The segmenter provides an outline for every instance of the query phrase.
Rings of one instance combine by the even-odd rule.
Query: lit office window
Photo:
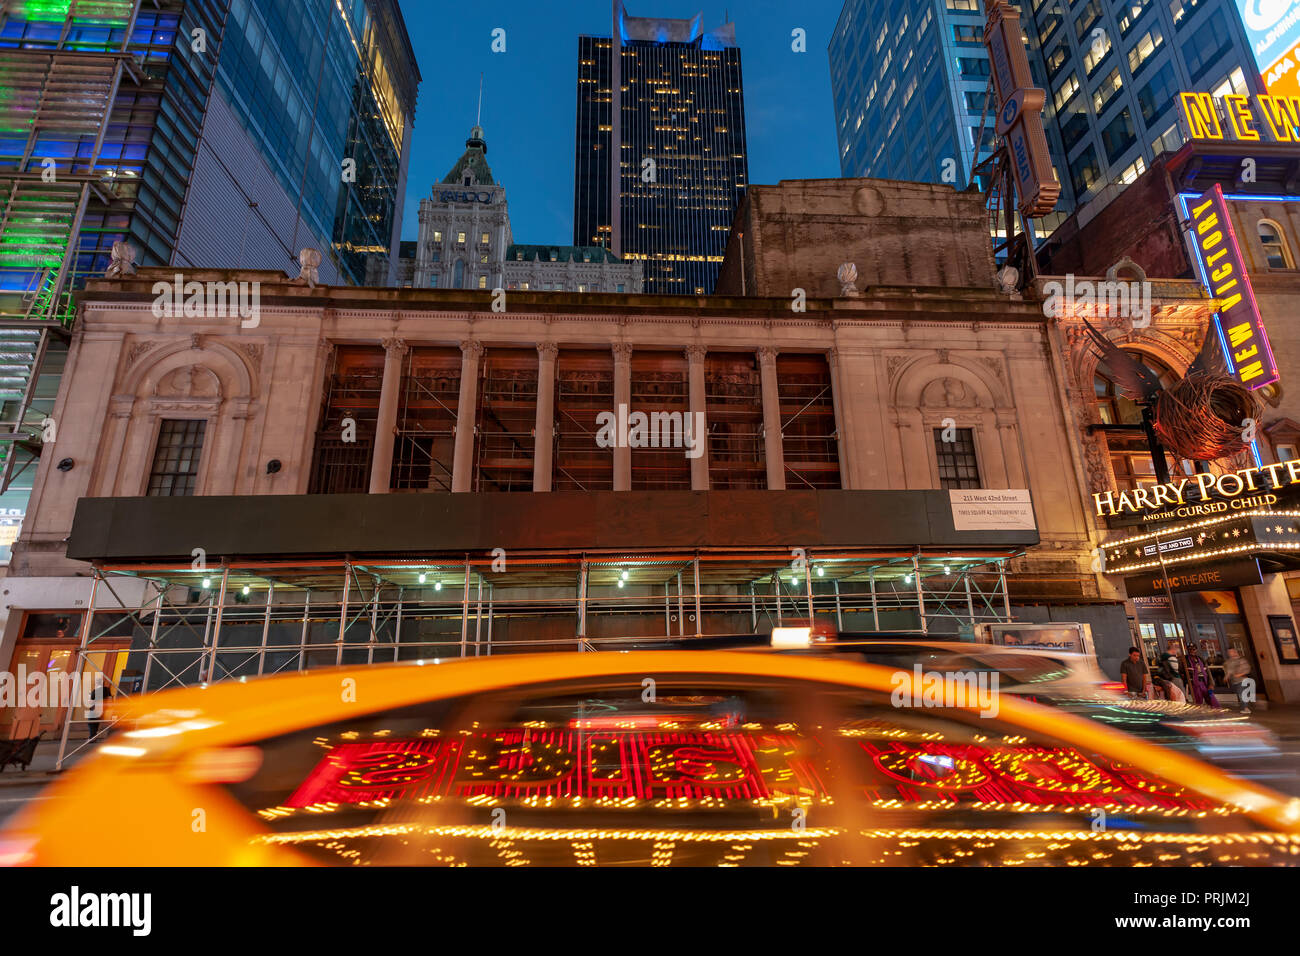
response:
[[[478,289],[486,289],[487,285],[487,275],[480,275],[478,278]]]
[[[1135,77],[1146,64],[1150,58],[1163,45],[1163,36],[1159,28],[1155,27],[1140,38],[1128,54],[1129,70]]]
[[[1117,13],[1121,36],[1126,36],[1145,12],[1151,8],[1151,0],[1129,0],[1125,2]]]
[[[151,471],[147,496],[192,496],[195,492],[206,426],[206,421],[164,419],[161,424]]]
[[[1122,184],[1127,185],[1135,181],[1146,169],[1145,161],[1140,155],[1133,163],[1119,174],[1117,181]]]
[[[1261,219],[1258,225],[1258,234],[1265,253],[1266,260],[1270,269],[1294,269],[1294,263],[1287,243],[1279,225],[1271,220]]]
[[[947,429],[937,428],[933,431],[941,489],[981,488],[981,484],[973,434],[973,429],[954,429],[953,441],[944,441],[944,435]]]
[[[458,232],[457,237],[457,243],[460,245],[464,245],[466,241],[466,233],[462,232]]]
[[[481,235],[481,244],[485,245],[489,244],[489,233],[484,231]]]
[[[1058,114],[1062,112],[1063,108],[1080,88],[1080,83],[1076,74],[1072,71],[1055,92],[1053,97],[1055,109]]]
[[[1193,12],[1203,4],[1204,0],[1170,0],[1169,7],[1171,17],[1176,26],[1181,28],[1187,21]]]
[[[1121,91],[1123,83],[1118,69],[1114,69],[1106,76],[1093,94],[1094,102],[1094,111],[1100,117]]]
[[[1247,85],[1242,69],[1239,67],[1234,69],[1227,79],[1212,91],[1212,97],[1219,98],[1226,95],[1248,95],[1252,92]]]
[[[1096,69],[1111,51],[1112,47],[1109,35],[1103,32],[1097,38],[1094,42],[1089,42],[1084,48],[1083,61],[1086,73],[1090,78]]]
[[[441,243],[443,239],[442,231],[435,231],[433,235],[434,242]]]

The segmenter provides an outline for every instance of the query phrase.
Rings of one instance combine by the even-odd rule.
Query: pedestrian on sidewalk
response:
[[[1185,686],[1181,675],[1179,662],[1176,656],[1168,651],[1161,656],[1158,672],[1158,676],[1169,700],[1177,702],[1186,702]]]
[[[1188,654],[1188,673],[1194,703],[1205,706],[1218,707],[1218,703],[1212,689],[1213,679],[1207,665],[1196,650],[1192,649]]]
[[[1137,647],[1130,647],[1127,659],[1121,664],[1121,674],[1124,680],[1127,694],[1130,698],[1145,699],[1148,679],[1148,670],[1140,651]]]
[[[1240,706],[1240,712],[1244,714],[1252,713],[1243,697],[1245,680],[1251,675],[1250,666],[1244,657],[1236,647],[1231,647],[1227,652],[1227,657],[1224,665],[1225,671],[1225,677]]]

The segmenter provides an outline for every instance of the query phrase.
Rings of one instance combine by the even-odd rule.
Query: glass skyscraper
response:
[[[1062,191],[1057,212],[1036,224],[1041,235],[1072,210],[1100,198],[1103,204],[1142,172],[1157,154],[1182,144],[1174,112],[1177,91],[1263,92],[1235,3],[1230,0],[1026,0],[1018,5],[1035,83],[1048,93],[1043,119]],[[984,12],[982,0],[846,0],[828,48],[842,175],[966,184],[974,163],[990,71],[983,39]],[[991,114],[986,122],[977,158],[987,158],[993,138]]]
[[[733,214],[748,182],[741,60],[732,23],[704,33],[700,16],[687,20],[630,17],[615,0],[613,37],[579,37],[575,161],[574,245],[607,247],[622,259],[644,261],[644,291],[663,294],[710,294],[719,271]]]
[[[89,277],[105,273],[114,242],[125,240],[137,249],[139,265],[292,269],[298,250],[310,246],[323,252],[322,281],[360,284],[377,256],[389,274],[390,252],[399,233],[406,165],[419,75],[396,0],[8,0],[0,6],[0,563],[5,560],[25,507],[43,441],[55,436],[42,425],[53,406],[74,313],[73,292]],[[355,178],[345,175],[344,159],[355,159]]]

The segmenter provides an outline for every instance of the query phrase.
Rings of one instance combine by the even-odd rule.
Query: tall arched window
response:
[[[1281,228],[1277,223],[1263,218],[1258,225],[1258,233],[1265,255],[1268,266],[1272,269],[1291,269],[1295,267],[1291,253]]]
[[[464,288],[464,275],[465,265],[463,260],[458,260],[455,264],[453,284],[455,288]]]
[[[1157,474],[1145,439],[1139,432],[1129,433],[1103,432],[1118,489],[1130,490],[1141,484],[1155,484]],[[1099,370],[1094,379],[1095,402],[1100,420],[1105,425],[1142,425],[1142,414],[1139,406],[1123,394],[1118,386]],[[1167,366],[1147,356],[1131,353],[1156,375],[1163,385],[1171,385],[1177,377]]]

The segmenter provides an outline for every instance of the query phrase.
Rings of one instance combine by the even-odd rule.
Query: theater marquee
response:
[[[1206,473],[1178,479],[1165,484],[1141,487],[1128,491],[1110,491],[1093,494],[1095,514],[1102,518],[1134,516],[1145,522],[1185,520],[1224,514],[1229,512],[1269,507],[1278,502],[1278,492],[1300,485],[1300,458],[1291,461],[1244,469],[1220,475]]]

